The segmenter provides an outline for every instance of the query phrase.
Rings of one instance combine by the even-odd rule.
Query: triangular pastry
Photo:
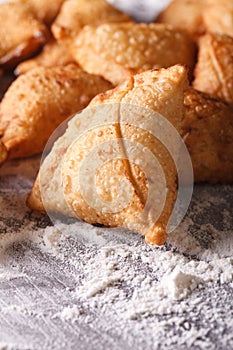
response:
[[[233,107],[225,102],[190,88],[185,93],[184,101],[185,107],[185,128],[189,131],[184,140],[190,153],[193,165],[194,175],[195,182],[208,182],[233,183]]]
[[[72,64],[65,66],[61,66],[49,68],[41,67],[35,68],[20,76],[12,83],[5,95],[0,105],[0,134],[9,152],[9,157],[14,158],[27,157],[42,152],[50,136],[60,123],[87,106],[91,99],[99,93],[109,89],[113,86],[101,77],[88,74],[80,69],[76,64]]]
[[[217,34],[209,33],[200,38],[199,45],[198,61],[194,71],[195,79],[193,83],[194,88],[225,100],[230,103],[233,103],[233,37]]]
[[[177,64],[185,64],[192,70],[195,61],[196,45],[186,31],[174,28],[169,25],[154,23],[148,24],[128,23],[109,23],[98,26],[86,26],[76,37],[70,49],[73,56],[83,69],[93,74],[100,74],[115,85],[122,81],[132,74],[154,68],[165,68]]]
[[[114,22],[114,23],[121,22],[125,22],[132,21],[130,17],[126,14],[117,9],[109,4],[109,2],[104,0],[66,0],[62,6],[60,11],[52,26],[52,31],[55,38],[60,41],[68,47],[72,44],[73,40],[83,27],[87,25],[92,25],[97,26],[103,23]]]
[[[90,223],[122,227],[144,235],[148,243],[162,245],[166,238],[166,229],[172,213],[177,194],[177,172],[175,163],[179,155],[180,137],[183,133],[182,125],[184,116],[184,91],[187,87],[187,69],[180,64],[167,69],[151,70],[142,73],[130,78],[113,90],[108,91],[95,97],[84,111],[72,118],[65,133],[55,143],[51,152],[45,159],[28,200],[29,206],[34,209],[50,211],[77,217]]]

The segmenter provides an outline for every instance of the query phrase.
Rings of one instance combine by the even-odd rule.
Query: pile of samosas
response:
[[[6,92],[0,104],[0,163],[10,159],[27,157],[42,153],[51,134],[67,118],[83,110],[81,114],[72,118],[64,135],[58,139],[42,166],[27,203],[32,209],[53,211],[72,216],[76,216],[90,223],[122,227],[144,234],[148,243],[163,244],[166,238],[166,226],[174,206],[177,194],[177,172],[172,159],[163,145],[132,125],[123,126],[124,112],[124,106],[139,106],[159,113],[172,123],[184,140],[191,157],[195,182],[233,183],[233,0],[175,0],[150,24],[136,22],[126,14],[116,9],[104,0],[54,0],[49,2],[44,0],[11,0],[6,4],[0,4],[0,77],[13,72],[17,77]],[[131,202],[123,209],[110,213],[87,203],[81,190],[78,176],[82,161],[91,149],[113,138],[120,140],[124,138],[144,144],[159,161],[165,173],[167,197],[160,217],[155,222],[153,214],[158,208],[149,208],[147,214],[139,218],[139,214],[144,210],[150,181],[137,164],[131,164],[127,159],[127,150],[120,146],[123,159],[111,160],[97,176],[95,185],[103,202],[116,201],[117,185],[125,177],[133,194]],[[106,124],[76,139],[80,132],[79,119],[84,118],[87,128],[102,109]],[[109,112],[119,116],[111,126],[105,117]],[[112,111],[109,106],[121,106],[118,111]],[[140,116],[142,125],[146,121],[146,114]],[[93,183],[85,183],[91,192]],[[134,109],[135,120],[140,117]]]

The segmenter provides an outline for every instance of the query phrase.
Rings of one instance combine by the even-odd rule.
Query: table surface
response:
[[[194,291],[187,299],[180,301],[166,299],[160,301],[166,309],[159,313],[159,304],[152,300],[146,314],[140,311],[140,305],[134,306],[139,309],[138,317],[129,317],[134,293],[144,293],[143,285],[140,281],[136,283],[136,278],[157,285],[161,279],[161,269],[160,264],[164,264],[164,254],[171,253],[170,259],[176,257],[178,266],[186,258],[194,264],[202,260],[192,253],[168,245],[162,248],[152,248],[146,245],[143,239],[138,235],[114,229],[91,228],[83,223],[77,223],[77,234],[66,234],[60,242],[56,237],[56,230],[50,227],[51,223],[46,215],[33,213],[25,206],[25,200],[39,165],[39,159],[7,163],[0,170],[0,313],[0,349],[68,349],[83,349],[87,350],[114,349],[134,350],[169,349],[220,349],[229,350],[233,348],[233,287],[232,280],[221,284],[218,278],[210,283],[205,283],[201,288]],[[231,258],[233,245],[233,225],[232,218],[233,186],[210,186],[196,186],[190,209],[185,221],[190,223],[185,238],[190,237],[196,241],[201,251],[210,250],[219,231],[218,244],[225,240]],[[94,275],[101,281],[102,287],[89,297],[81,293],[80,287],[88,289],[88,282]],[[115,267],[113,273],[121,273],[121,279],[114,280],[105,286],[106,273],[102,274],[108,263],[113,263]],[[106,264],[98,258],[107,249],[113,252],[107,258]],[[148,296],[143,294],[140,303],[144,303]],[[156,262],[156,257],[160,258],[161,262]],[[95,263],[89,266],[89,260]],[[133,280],[128,279],[132,274]]]

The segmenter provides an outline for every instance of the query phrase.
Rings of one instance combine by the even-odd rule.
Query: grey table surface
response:
[[[70,242],[69,256],[63,259],[40,249],[30,240],[25,239],[25,233],[41,232],[52,224],[46,214],[35,214],[26,207],[25,198],[29,190],[39,161],[31,161],[13,162],[0,169],[0,239],[5,237],[4,244],[0,241],[0,349],[83,349],[87,350],[114,349],[134,350],[169,349],[219,349],[229,350],[233,348],[233,289],[230,283],[220,284],[218,280],[196,292],[202,300],[201,307],[196,307],[189,299],[179,313],[170,312],[161,315],[141,316],[133,320],[122,317],[116,305],[109,303],[103,308],[104,302],[96,305],[88,301],[84,302],[73,292],[85,277],[85,268],[82,264],[82,260],[98,254],[99,247],[93,242],[73,238]],[[233,195],[233,186],[212,186],[206,185],[195,187],[193,200],[187,216],[194,222],[190,227],[190,234],[201,242],[202,247],[208,246],[212,238],[210,232],[200,232],[201,223],[211,224],[216,230],[226,228],[233,242],[233,230],[232,216],[228,216],[228,223],[223,211],[232,213]],[[134,248],[135,241],[138,251],[145,249],[145,243],[140,236],[119,231],[116,236],[111,230],[105,233],[106,244],[111,241],[114,234],[114,242]],[[54,316],[69,305],[77,305],[82,310],[81,315],[74,320]],[[132,262],[138,274],[151,275],[153,266],[143,263],[139,257]],[[119,282],[115,288],[125,291],[125,301],[129,300],[135,287]],[[126,256],[121,263],[121,267],[130,266],[132,260]],[[202,202],[201,211],[196,205]],[[9,279],[5,273],[10,270]],[[172,250],[171,246],[163,249]],[[33,162],[33,167],[27,167]],[[212,200],[208,202],[208,195]],[[75,264],[69,263],[73,260]]]

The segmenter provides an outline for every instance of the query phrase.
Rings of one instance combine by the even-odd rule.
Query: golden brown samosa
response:
[[[17,78],[8,89],[0,105],[0,134],[9,152],[9,158],[27,157],[42,152],[50,136],[59,124],[72,115],[85,107],[93,97],[99,93],[110,89],[112,85],[99,76],[93,76],[83,71],[74,64],[70,65],[50,68],[40,67],[33,69]]]
[[[187,68],[178,65],[166,69],[150,70],[131,77],[115,89],[99,95],[91,101],[90,105],[79,115],[74,116],[71,120],[65,134],[56,141],[52,150],[43,163],[38,176],[28,200],[29,206],[34,209],[51,211],[76,217],[93,224],[101,224],[112,227],[116,226],[121,227],[143,234],[148,243],[162,245],[166,238],[166,229],[173,210],[177,194],[177,170],[174,162],[179,152],[179,133],[183,135],[184,102],[184,91],[187,87]],[[167,123],[176,127],[175,135],[170,133]],[[172,156],[168,150],[169,146],[172,151]],[[103,167],[97,167],[100,161]],[[131,160],[131,155],[135,160]]]
[[[10,68],[37,51],[48,39],[48,33],[47,29],[35,16],[26,5],[10,3],[0,4],[0,66]]]
[[[86,26],[79,34],[76,38],[72,46],[71,52],[73,56],[83,69],[92,74],[99,74],[116,85],[124,80],[132,74],[153,68],[169,67],[178,63],[185,64],[192,70],[195,60],[195,44],[189,35],[184,30],[174,29],[170,25],[158,24],[115,23],[108,23],[97,27],[93,26]]]
[[[199,45],[198,61],[194,73],[195,78],[193,83],[193,87],[198,90],[212,95],[221,99],[223,99],[230,103],[233,103],[233,38],[225,35],[209,33],[200,38]]]

